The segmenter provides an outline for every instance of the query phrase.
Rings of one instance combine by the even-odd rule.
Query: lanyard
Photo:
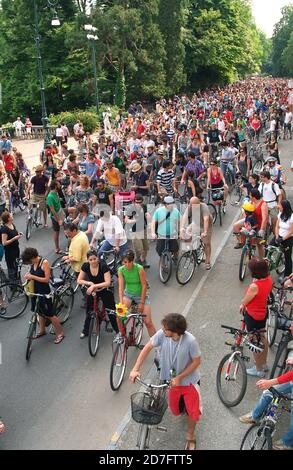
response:
[[[169,353],[170,367],[172,370],[175,366],[179,352],[183,336],[183,334],[180,338],[177,348],[175,352],[175,355],[174,353],[172,358],[171,344],[172,338],[170,338],[169,347]]]

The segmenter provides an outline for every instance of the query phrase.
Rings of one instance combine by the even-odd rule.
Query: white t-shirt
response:
[[[56,128],[55,134],[56,132],[56,137],[63,137],[64,135],[62,128]]]
[[[269,209],[274,208],[277,204],[277,198],[281,193],[280,189],[278,184],[271,181],[268,183],[261,183],[258,188],[263,197],[263,200],[266,202]],[[273,192],[272,185],[273,183],[274,185],[274,190]]]
[[[281,218],[281,214],[278,215],[279,225],[279,236],[284,237],[288,234],[288,232],[292,226],[293,222],[293,213],[291,216],[287,221],[283,221]],[[292,234],[291,237],[293,236]]]
[[[292,112],[286,112],[285,117],[285,121],[284,119],[285,124],[288,124],[292,122],[292,118],[293,116]]]
[[[132,153],[133,153],[134,149],[135,146],[140,147],[141,145],[141,140],[139,139],[134,139],[132,138],[128,140],[127,145],[129,149],[129,152]]]
[[[96,230],[96,234],[100,234],[104,231],[104,236],[106,241],[108,241],[114,248],[116,245],[116,239],[120,238],[119,246],[122,246],[127,243],[127,239],[125,231],[120,220],[118,216],[111,215],[109,220],[102,220],[102,218],[99,219],[97,225]]]

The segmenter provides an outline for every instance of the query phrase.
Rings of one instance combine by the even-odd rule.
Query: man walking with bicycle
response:
[[[151,231],[153,239],[157,239],[156,250],[159,256],[161,256],[165,248],[166,240],[169,239],[169,250],[173,255],[173,259],[175,262],[178,258],[179,248],[178,240],[179,236],[179,227],[180,223],[181,215],[177,208],[173,206],[175,202],[172,196],[166,196],[164,199],[164,206],[157,208],[154,214],[151,224]]]
[[[201,414],[200,381],[199,366],[201,362],[201,354],[198,343],[195,337],[187,331],[187,324],[184,316],[176,313],[170,313],[165,316],[162,321],[162,327],[150,340],[145,346],[141,352],[130,374],[130,380],[133,382],[140,377],[140,369],[152,349],[160,346],[160,380],[165,381],[171,381],[171,386],[168,395],[169,408],[174,416],[178,416],[184,412],[187,414],[187,422],[188,426],[185,450],[196,450],[196,442],[194,434],[196,424]]]

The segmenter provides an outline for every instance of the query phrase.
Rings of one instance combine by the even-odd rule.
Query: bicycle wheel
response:
[[[35,212],[34,221],[37,228],[41,225],[41,211],[38,207]]]
[[[200,264],[204,261],[205,255],[204,249],[204,245],[201,241],[200,244],[197,250],[196,251],[197,263]]]
[[[278,312],[277,307],[272,305],[268,307],[268,314],[266,326],[267,332],[267,336],[269,347],[273,346],[274,345],[277,332],[278,322]]]
[[[88,342],[89,352],[92,357],[95,357],[97,353],[99,347],[100,337],[100,322],[99,318],[95,312],[91,312],[91,318],[89,328]]]
[[[283,374],[285,369],[286,369],[286,361],[288,354],[289,350],[288,349],[288,342],[286,341],[282,341],[284,342],[280,342],[275,358],[270,374],[270,379],[277,377]]]
[[[134,330],[133,334],[134,338],[134,342],[135,346],[139,346],[140,345],[143,333],[143,328],[144,326],[143,319],[139,317],[136,317],[134,320]]]
[[[182,285],[186,285],[191,279],[194,273],[197,266],[198,266],[196,253],[192,251],[188,251],[183,253],[179,259],[177,266],[176,273],[176,279],[178,283]]]
[[[246,272],[248,261],[249,263],[249,251],[247,246],[244,246],[244,248],[242,250],[240,262],[239,267],[239,280],[242,281],[244,280]]]
[[[217,212],[216,208],[213,203],[208,203],[207,205],[209,209],[211,215],[212,217],[213,223],[214,225],[217,219]]]
[[[68,319],[72,311],[74,303],[74,292],[72,288],[68,286],[68,287],[59,294],[57,292],[56,297],[56,302],[53,308],[55,312],[55,314],[59,319],[61,324],[64,324]]]
[[[163,252],[160,258],[159,265],[159,276],[162,283],[167,283],[171,276],[172,272],[172,260],[171,255],[168,251],[164,251],[166,252]]]
[[[240,450],[272,450],[272,438],[270,430],[266,427],[260,424],[253,424],[246,432],[241,444]]]
[[[246,392],[247,384],[247,376],[245,364],[241,357],[237,353],[231,360],[231,354],[229,353],[222,358],[218,367],[216,379],[217,386],[217,390],[220,400],[228,407],[233,407],[239,404],[242,400]]]
[[[0,317],[7,320],[15,318],[21,315],[25,310],[27,306],[29,300],[22,286],[18,284],[12,282],[8,282],[0,285]]]
[[[31,320],[31,321],[28,332],[27,339],[26,358],[27,361],[29,361],[31,355],[33,338],[34,338],[36,333],[37,323],[35,314],[34,314]]]
[[[111,364],[110,375],[110,386],[113,391],[117,391],[120,387],[122,383],[124,376],[126,367],[127,359],[127,348],[125,339],[121,337],[121,342],[117,342],[114,347],[113,356]]]
[[[26,240],[28,241],[30,239],[32,231],[33,223],[33,221],[31,217],[30,216],[27,220],[26,231]]]
[[[143,423],[140,427],[139,433],[138,435],[137,446],[139,450],[144,450],[148,448],[147,444],[149,440],[150,434],[150,428],[148,425],[144,424]]]
[[[237,185],[233,187],[230,193],[230,204],[233,206],[239,206],[242,198],[242,193],[241,188]]]
[[[256,160],[253,166],[252,171],[255,174],[259,175],[261,172],[263,168],[263,161],[261,160]]]
[[[220,226],[222,226],[222,204],[218,204],[218,213]]]

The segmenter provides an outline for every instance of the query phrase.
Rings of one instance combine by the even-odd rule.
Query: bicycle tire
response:
[[[263,168],[263,160],[256,160],[253,166],[252,171],[255,174],[259,175],[261,172]]]
[[[247,384],[247,377],[246,368],[243,360],[238,354],[233,356],[233,361],[236,364],[232,364],[230,373],[234,373],[235,369],[238,363],[236,374],[237,378],[240,370],[243,380],[240,388],[237,394],[234,398],[230,399],[224,389],[224,384],[229,384],[229,393],[232,388],[232,384],[237,382],[233,380],[228,380],[223,376],[226,372],[225,364],[229,359],[231,357],[231,353],[229,353],[223,357],[219,364],[217,371],[216,382],[218,395],[223,404],[228,407],[233,407],[239,404],[242,400],[246,392]],[[224,381],[222,385],[222,378]]]
[[[268,316],[266,326],[267,334],[267,338],[269,347],[271,347],[274,345],[276,337],[278,326],[278,311],[276,311],[274,306],[269,306],[268,309]]]
[[[242,193],[241,188],[237,185],[238,186],[234,186],[230,193],[230,203],[233,207],[238,206],[239,206],[240,202],[242,198]]]
[[[31,237],[32,229],[33,222],[31,216],[29,219],[28,217],[26,228],[26,240],[29,241],[30,237]]]
[[[213,223],[214,225],[217,219],[217,211],[215,205],[211,203],[208,203],[207,205],[209,209],[209,211],[212,217]]]
[[[240,447],[240,450],[272,450],[272,438],[270,430],[266,427],[262,427],[261,424],[256,423],[251,426],[250,427],[245,434]],[[255,448],[257,443],[260,443],[259,447]],[[249,440],[252,440],[251,444],[250,444]]]
[[[34,221],[35,224],[37,228],[41,225],[41,217],[42,213],[40,209],[38,207],[35,212]]]
[[[195,252],[191,251],[187,251],[182,254],[178,261],[177,267],[176,270],[176,279],[179,284],[184,285],[185,285],[190,281],[194,274],[195,270],[198,265],[197,260],[197,256]],[[185,277],[185,273],[187,274]]]
[[[90,326],[89,324],[88,342],[89,352],[92,357],[95,357],[98,351],[100,340],[100,326],[101,326],[99,318],[94,311],[91,314]]]
[[[127,361],[127,348],[126,343],[123,337],[123,341],[116,343],[113,351],[113,355],[111,364],[110,375],[110,386],[113,391],[117,391],[120,387],[122,383],[124,377]],[[115,368],[117,368],[117,381],[116,379]],[[120,359],[121,363],[118,363]]]
[[[140,449],[138,450],[143,450],[147,449],[147,441],[149,440],[150,428],[148,425],[141,425],[141,428],[139,434],[137,446]]]
[[[288,344],[290,341],[289,337],[287,341],[281,341],[278,348],[272,368],[270,374],[270,379],[272,379],[279,376],[283,374],[285,369],[286,369],[286,361],[288,354],[289,350],[288,349]]]
[[[55,315],[59,318],[61,324],[64,324],[68,319],[69,318],[73,308],[74,302],[74,292],[73,290],[69,285],[68,288],[59,295],[57,293],[56,303],[53,307],[55,311]]]
[[[170,252],[166,251],[164,252],[163,252],[160,258],[159,265],[159,275],[160,279],[163,284],[167,283],[171,276],[172,272],[172,260]]]
[[[244,248],[242,250],[239,266],[239,280],[242,281],[244,280],[246,272],[247,266],[247,264],[249,260],[249,251],[247,246],[244,246]]]
[[[26,309],[29,300],[22,286],[16,283],[10,282],[5,282],[0,285],[0,318],[8,320],[16,318],[20,316]]]
[[[31,355],[33,339],[35,335],[37,326],[37,322],[36,321],[32,321],[29,327],[27,338],[28,339],[27,343],[26,354],[25,356],[27,361],[29,361]]]
[[[143,333],[143,328],[144,326],[143,319],[139,317],[135,317],[137,318],[134,318],[134,330],[133,334],[134,338],[134,342],[135,346],[139,346],[140,345]]]

